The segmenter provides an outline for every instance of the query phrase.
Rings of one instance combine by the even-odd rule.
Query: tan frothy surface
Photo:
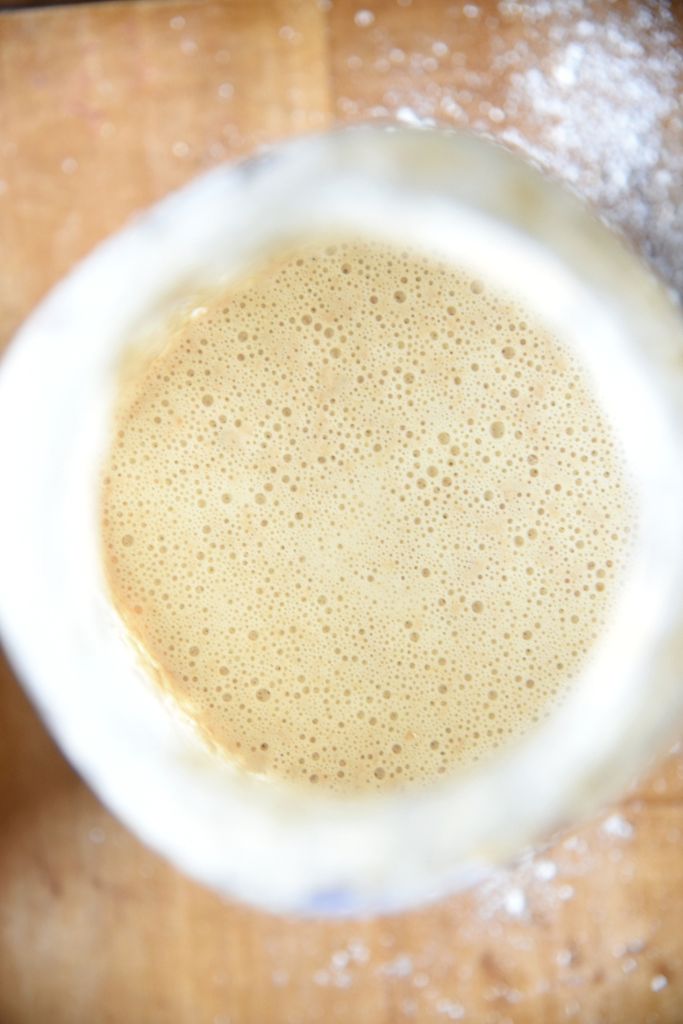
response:
[[[477,760],[539,720],[563,694],[603,625],[627,547],[630,511],[624,479],[612,439],[577,364],[533,318],[459,271],[385,246],[350,243],[302,248],[217,297],[171,332],[162,354],[121,396],[103,490],[103,529],[109,585],[130,632],[160,667],[164,684],[213,742],[250,769],[349,792],[428,780]]]

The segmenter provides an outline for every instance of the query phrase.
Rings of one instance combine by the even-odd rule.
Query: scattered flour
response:
[[[683,293],[683,111],[679,101],[683,72],[683,55],[670,0],[646,0],[640,4],[598,5],[592,0],[533,1],[487,5],[487,17],[477,4],[448,5],[433,39],[426,30],[415,34],[412,49],[407,49],[400,13],[387,9],[373,18],[374,30],[351,43],[354,80],[363,80],[363,94],[338,97],[338,109],[345,119],[392,118],[454,124],[502,140],[566,183],[596,207],[604,218],[633,239],[667,282]]]
[[[363,28],[369,27],[374,23],[375,19],[374,13],[367,9],[363,9],[356,12],[354,19],[356,26]]]
[[[602,830],[606,835],[624,840],[632,839],[634,833],[634,829],[633,825],[618,813],[614,813],[604,820]]]

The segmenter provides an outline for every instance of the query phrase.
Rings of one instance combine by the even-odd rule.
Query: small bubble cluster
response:
[[[209,296],[170,328],[163,351],[121,391],[104,479],[102,519],[106,569],[113,599],[131,633],[159,667],[167,688],[214,746],[250,770],[345,792],[421,784],[473,763],[532,727],[562,698],[602,628],[627,552],[632,510],[617,448],[579,366],[550,333],[515,303],[459,269],[386,245],[352,241],[302,246],[281,256],[218,295]]]

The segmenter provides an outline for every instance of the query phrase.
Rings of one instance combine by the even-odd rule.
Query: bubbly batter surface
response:
[[[121,392],[103,486],[102,523],[106,570],[114,601],[131,634],[158,667],[165,686],[217,748],[255,771],[346,792],[425,782],[473,762],[530,728],[563,696],[603,626],[626,555],[631,516],[627,489],[615,444],[579,365],[532,315],[459,270],[383,244],[349,243],[300,247],[220,294],[171,330],[159,356]]]

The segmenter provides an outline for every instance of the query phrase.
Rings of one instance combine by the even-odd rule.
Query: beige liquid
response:
[[[348,792],[424,782],[476,761],[526,731],[561,699],[603,627],[627,552],[631,510],[618,453],[581,369],[533,315],[451,267],[381,245],[353,243],[301,247],[224,292],[170,330],[161,353],[121,394],[103,489],[103,533],[110,590],[131,634],[157,668],[164,685],[216,746],[251,770]]]

